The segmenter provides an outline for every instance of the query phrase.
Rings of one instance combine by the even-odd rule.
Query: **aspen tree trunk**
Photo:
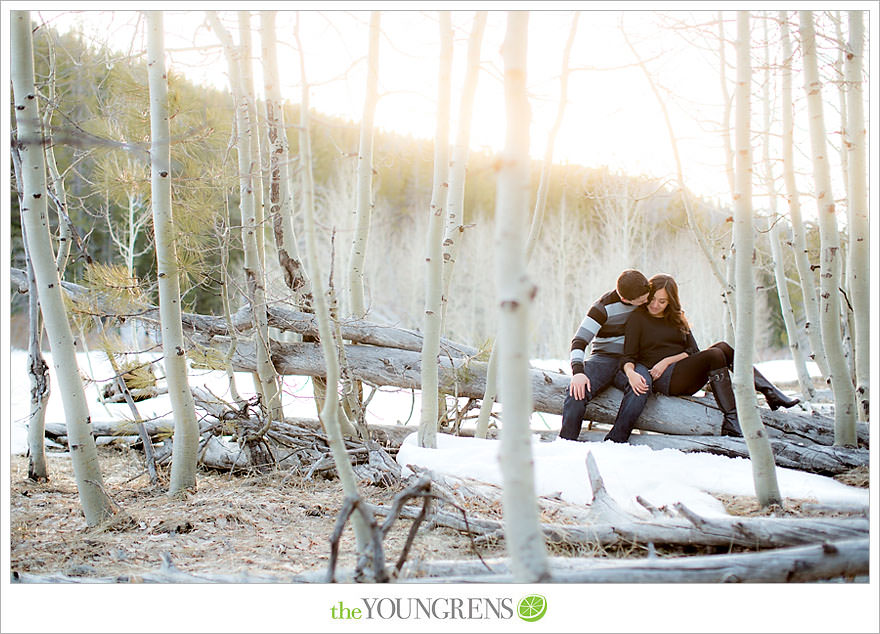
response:
[[[31,385],[31,410],[28,422],[28,478],[37,481],[48,481],[49,477],[45,453],[45,415],[51,388],[48,368],[42,355],[43,323],[38,300],[36,283],[28,249],[24,226],[22,221],[22,235],[26,257],[30,292],[28,299],[29,328],[28,369]],[[68,221],[66,193],[63,181],[57,168],[51,134],[52,107],[55,103],[56,85],[56,59],[54,42],[50,39],[48,43],[49,68],[48,95],[48,106],[43,114],[43,130],[47,140],[45,144],[45,159],[48,172],[47,192],[52,194],[57,213],[58,236],[55,260],[59,278],[63,278],[70,250],[70,225]],[[16,180],[21,188],[20,159],[16,164]]]
[[[437,117],[434,144],[434,161],[432,193],[429,214],[427,245],[425,295],[425,308],[421,365],[421,417],[418,432],[418,443],[420,447],[436,448],[439,401],[438,386],[438,358],[440,346],[442,277],[441,247],[443,223],[448,191],[448,150],[451,70],[453,53],[453,38],[450,13],[446,11],[439,11],[440,55],[438,77]]]
[[[776,476],[773,454],[765,428],[758,414],[753,374],[754,346],[754,310],[755,292],[753,266],[754,250],[754,231],[752,201],[752,172],[753,168],[751,147],[750,102],[751,77],[749,11],[737,11],[737,64],[735,154],[735,215],[734,226],[736,249],[736,348],[733,383],[737,413],[749,452],[758,501],[764,507],[782,502]]]
[[[28,292],[28,372],[31,388],[31,407],[27,425],[28,433],[27,437],[29,464],[28,469],[28,478],[39,482],[49,480],[45,451],[45,415],[50,393],[50,376],[41,349],[43,334],[43,324],[39,306],[37,286],[29,251],[24,219],[21,213],[24,206],[22,193],[24,190],[19,150],[14,144],[11,149],[14,173],[19,197],[19,210],[21,219],[22,239],[25,257]]]
[[[10,17],[11,71],[16,129],[16,140],[21,159],[21,214],[37,288],[65,412],[72,464],[82,507],[88,526],[94,526],[114,513],[111,501],[105,492],[97,457],[96,445],[91,433],[91,421],[77,362],[75,347],[61,290],[61,285],[48,230],[46,171],[37,95],[34,83],[34,65],[30,15],[29,11],[11,11]]]
[[[479,438],[486,438],[488,434],[488,428],[490,416],[497,397],[497,376],[498,356],[497,339],[493,343],[488,363],[486,377],[486,385],[479,412],[475,430],[475,436]]]
[[[770,232],[770,238],[771,254],[774,261],[774,272],[780,303],[788,340],[788,344],[796,370],[801,393],[803,400],[810,401],[815,398],[815,389],[807,368],[800,341],[801,333],[797,325],[789,294],[784,268],[784,256],[782,242],[782,220],[776,220]]]
[[[841,15],[840,11],[834,11],[832,19],[835,25],[836,40],[838,44],[837,49],[837,57],[833,65],[834,74],[837,79],[839,107],[841,144],[840,151],[840,164],[847,201],[851,198],[849,191],[849,153],[847,149],[847,143],[849,136],[847,86],[845,76],[844,54],[847,48],[843,34]]]
[[[378,94],[378,61],[380,26],[380,11],[372,11],[370,21],[366,93],[361,124],[357,168],[357,198],[355,214],[356,228],[351,251],[349,284],[351,301],[350,314],[358,319],[366,315],[364,284],[364,270],[371,215],[373,205],[372,194],[372,181],[373,123]]]
[[[311,283],[307,276],[299,255],[293,219],[294,212],[293,197],[290,186],[289,147],[284,120],[277,59],[277,46],[275,22],[276,11],[261,11],[261,37],[268,131],[270,184],[269,189],[269,215],[273,227],[279,263],[287,286],[294,294],[293,303],[304,312],[312,312]]]
[[[546,581],[549,576],[545,544],[540,528],[534,481],[529,419],[532,411],[532,396],[529,372],[528,342],[529,338],[529,309],[537,289],[528,279],[525,263],[525,242],[528,205],[530,201],[529,182],[529,107],[526,89],[527,12],[513,11],[508,13],[507,33],[502,48],[507,119],[505,147],[498,176],[495,228],[496,253],[495,258],[497,292],[499,299],[499,389],[503,404],[500,456],[500,464],[504,485],[502,498],[506,541],[514,577],[517,582]]]
[[[320,271],[314,221],[314,182],[312,167],[308,99],[309,86],[307,81],[303,50],[299,34],[299,19],[298,16],[294,34],[300,56],[300,64],[302,95],[299,135],[300,155],[303,178],[302,202],[307,260],[313,282],[315,315],[317,319],[321,346],[325,361],[327,390],[319,416],[326,432],[345,497],[354,498],[360,497],[353,469],[342,438],[342,428],[351,426],[339,405],[338,384],[340,378],[339,357],[331,327],[327,300]],[[365,553],[370,542],[370,530],[359,513],[354,513],[351,518],[356,540],[358,553]]]
[[[723,10],[717,13],[720,68],[719,76],[724,107],[721,129],[724,146],[726,172],[731,198],[735,193],[734,166],[734,157],[730,139],[732,100],[728,89],[726,51],[727,42],[725,34]],[[732,282],[735,276],[734,263],[734,246],[732,235],[728,252],[724,258],[727,264],[726,278],[727,282],[723,290],[723,302],[725,306],[725,321],[724,325],[725,339],[730,345],[735,346],[735,300]]]
[[[217,17],[216,12],[208,11],[207,15],[212,28],[221,40],[227,59],[236,117],[240,204],[243,228],[242,235],[244,262],[248,300],[252,308],[255,325],[253,331],[257,352],[257,387],[268,416],[273,420],[279,420],[283,415],[281,405],[279,379],[269,355],[268,344],[268,324],[266,310],[265,281],[260,255],[259,243],[263,230],[257,225],[256,208],[256,176],[259,172],[253,159],[252,128],[255,124],[250,118],[247,98],[244,93],[244,86],[242,74],[242,50],[234,46],[231,37]]]
[[[860,420],[868,420],[870,371],[870,285],[868,192],[867,188],[866,127],[864,110],[862,69],[864,53],[863,11],[849,11],[849,40],[845,66],[846,83],[849,93],[847,102],[848,126],[846,138],[849,158],[848,225],[849,236],[848,265],[849,284],[854,320],[855,371],[857,386],[856,395]]]
[[[250,176],[253,190],[255,226],[258,230],[255,235],[260,263],[264,273],[266,269],[265,240],[264,203],[263,199],[261,149],[259,127],[259,118],[257,112],[256,95],[253,77],[252,50],[252,41],[249,11],[238,11],[239,34],[241,51],[240,55],[242,96],[247,106],[247,119],[249,124],[246,130],[250,148],[249,167],[248,172]]]
[[[771,82],[768,23],[770,19],[769,14],[765,12],[763,21],[764,37],[764,79],[762,91],[763,103],[763,117],[764,129],[762,135],[763,142],[765,182],[771,213],[770,244],[778,297],[786,331],[789,347],[796,370],[801,393],[804,400],[812,400],[816,394],[806,366],[806,362],[800,346],[800,336],[790,299],[785,271],[785,260],[782,252],[781,229],[782,219],[777,216],[777,195],[770,153],[771,110],[770,91]]]
[[[792,84],[792,64],[793,56],[789,32],[787,11],[780,11],[779,15],[783,53],[782,74],[783,130],[782,147],[784,179],[790,214],[796,267],[800,278],[804,308],[806,317],[804,328],[812,353],[811,357],[816,363],[824,377],[828,378],[829,372],[819,326],[819,307],[816,291],[815,277],[809,260],[805,229],[803,225],[799,193],[795,180],[794,157],[794,126]]]
[[[530,262],[540,234],[550,186],[550,179],[556,138],[562,123],[567,103],[570,52],[575,38],[580,12],[575,11],[563,54],[562,69],[560,79],[560,96],[555,120],[550,132],[545,150],[535,207],[528,236],[526,250],[526,264]],[[476,427],[475,435],[480,438],[486,438],[488,431],[488,423],[497,395],[497,387],[496,382],[498,357],[496,344],[497,339],[493,343],[488,366],[486,388],[481,404]]]
[[[830,375],[835,405],[835,444],[855,446],[857,442],[855,392],[843,352],[841,340],[841,313],[839,288],[840,276],[840,241],[828,162],[822,96],[822,86],[819,78],[816,51],[815,35],[811,11],[800,11],[800,29],[804,61],[805,87],[810,124],[810,133],[822,255],[820,279],[821,308],[820,323]]]
[[[460,235],[463,230],[464,194],[474,99],[479,73],[481,45],[487,19],[487,11],[477,11],[474,17],[472,29],[468,42],[466,71],[459,108],[456,135],[450,168],[446,221],[443,243],[442,265],[443,273],[442,289],[441,333],[444,328],[453,271],[460,243]]]
[[[265,220],[264,205],[265,173],[262,167],[261,134],[253,75],[252,50],[252,37],[249,11],[237,11],[239,29],[241,85],[243,99],[247,106],[247,132],[249,151],[249,164],[248,173],[253,194],[254,208],[254,234],[259,264],[256,269],[260,277],[256,283],[256,295],[262,294],[265,299],[269,263],[266,258],[265,248],[267,224]],[[274,381],[275,386],[273,398],[272,386],[267,384],[267,377],[275,372],[268,365],[261,365],[261,370],[252,375],[256,390],[263,398],[271,419],[277,419],[282,416],[280,400],[281,396],[280,378],[276,375]],[[268,349],[269,331],[267,325],[264,338],[261,331],[255,332],[256,336],[264,340]],[[257,297],[249,295],[249,300]],[[244,233],[248,236],[248,228]]]
[[[45,451],[45,415],[50,393],[50,377],[48,368],[41,351],[41,343],[43,332],[43,325],[38,298],[37,286],[27,244],[27,235],[22,222],[22,234],[27,266],[28,288],[28,373],[31,385],[31,410],[29,414],[27,442],[28,448],[28,478],[37,481],[48,481],[49,477]],[[20,210],[22,205],[20,198]]]
[[[67,205],[66,192],[63,181],[57,168],[54,151],[54,145],[51,141],[51,130],[52,108],[47,108],[43,115],[44,133],[49,141],[45,145],[45,151],[49,180],[47,184],[49,191],[53,193],[57,210],[58,222],[58,245],[56,253],[56,265],[59,272],[59,276],[63,278],[70,250],[71,232],[67,214]],[[48,103],[54,105],[56,98],[56,65],[55,44],[52,40],[48,41],[49,69],[50,77],[48,83]]]
[[[844,53],[846,48],[840,11],[827,12],[834,22],[837,46],[837,56],[833,64],[834,82],[838,87],[840,127],[840,136],[841,142],[839,151],[840,165],[845,193],[844,197],[849,202],[852,198],[850,191],[848,138],[849,140],[848,107],[848,93],[845,75]],[[844,356],[850,369],[851,376],[854,386],[858,386],[855,371],[855,319],[851,301],[844,301],[841,306],[844,333],[843,342]],[[840,253],[842,290],[847,297],[851,296],[850,282],[851,278],[850,271],[851,262],[849,244],[842,244]],[[847,202],[847,229],[849,232],[852,207]]]
[[[163,13],[150,10],[147,14],[147,54],[152,142],[150,152],[151,174],[151,193],[158,278],[161,331],[165,372],[175,423],[170,490],[173,495],[195,486],[199,432],[194,403],[188,382],[185,342],[182,330],[179,281],[176,248],[176,231],[173,219],[171,185],[170,130],[168,107],[168,88],[164,54]]]

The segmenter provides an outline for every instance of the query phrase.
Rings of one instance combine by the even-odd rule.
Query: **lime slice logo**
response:
[[[518,615],[523,621],[530,622],[534,622],[540,620],[545,614],[547,610],[547,602],[545,597],[540,595],[528,595],[520,600],[517,607]]]

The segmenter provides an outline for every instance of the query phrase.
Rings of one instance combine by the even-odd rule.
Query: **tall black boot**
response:
[[[756,390],[765,396],[767,403],[771,410],[776,410],[780,407],[790,408],[800,402],[800,399],[788,397],[760,373],[757,368],[754,368],[754,386]]]
[[[738,420],[734,395],[729,370],[725,367],[710,371],[708,378],[712,388],[712,393],[723,415],[723,420],[721,430],[722,435],[737,437],[742,437],[742,432]]]

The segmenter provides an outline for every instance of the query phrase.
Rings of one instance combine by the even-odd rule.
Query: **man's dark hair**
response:
[[[640,271],[633,269],[627,269],[620,274],[617,280],[617,291],[621,298],[628,300],[634,300],[650,292],[650,284],[647,279]]]

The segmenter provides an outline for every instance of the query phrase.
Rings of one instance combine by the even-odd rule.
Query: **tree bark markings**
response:
[[[172,212],[170,142],[170,127],[168,115],[168,86],[164,56],[163,13],[151,10],[147,15],[147,31],[151,134],[150,162],[151,166],[151,195],[153,212],[162,340],[166,378],[175,419],[175,428],[170,488],[172,494],[194,487],[196,483],[197,450],[199,437],[195,409],[188,382],[186,351],[181,319],[179,278],[177,263],[175,229]]]
[[[515,579],[520,582],[544,581],[548,577],[546,548],[539,529],[529,428],[532,402],[528,357],[529,328],[528,317],[536,289],[528,277],[525,264],[526,221],[529,198],[528,158],[530,113],[526,87],[526,58],[528,27],[528,12],[508,12],[507,29],[503,46],[506,117],[506,139],[497,180],[495,231],[495,271],[499,313],[498,342],[499,365],[498,388],[504,404],[500,454],[500,463],[504,484],[503,504],[507,546]]]
[[[736,116],[735,147],[735,191],[734,239],[736,246],[735,264],[736,274],[736,354],[734,359],[733,384],[738,419],[749,450],[757,498],[762,506],[781,503],[782,499],[777,480],[773,455],[764,426],[758,414],[753,374],[755,316],[754,311],[755,291],[753,265],[755,257],[752,198],[753,170],[751,143],[751,102],[750,97],[752,76],[750,56],[750,16],[748,11],[737,11],[737,84],[735,96]]]
[[[855,392],[848,367],[844,357],[840,334],[841,318],[839,286],[840,274],[840,240],[827,156],[826,132],[822,100],[822,85],[818,74],[815,33],[811,11],[801,11],[799,23],[803,49],[805,90],[810,121],[810,134],[815,188],[821,244],[820,294],[821,298],[820,324],[835,403],[835,443],[843,445],[856,445],[856,429]]]
[[[81,502],[87,523],[92,527],[114,513],[112,502],[106,494],[97,458],[97,450],[90,428],[90,415],[77,365],[75,348],[61,290],[61,284],[48,230],[46,172],[37,95],[35,87],[30,11],[13,11],[10,22],[12,59],[11,70],[18,149],[22,159],[22,215],[27,233],[38,293],[51,348],[68,427],[74,473]]]

